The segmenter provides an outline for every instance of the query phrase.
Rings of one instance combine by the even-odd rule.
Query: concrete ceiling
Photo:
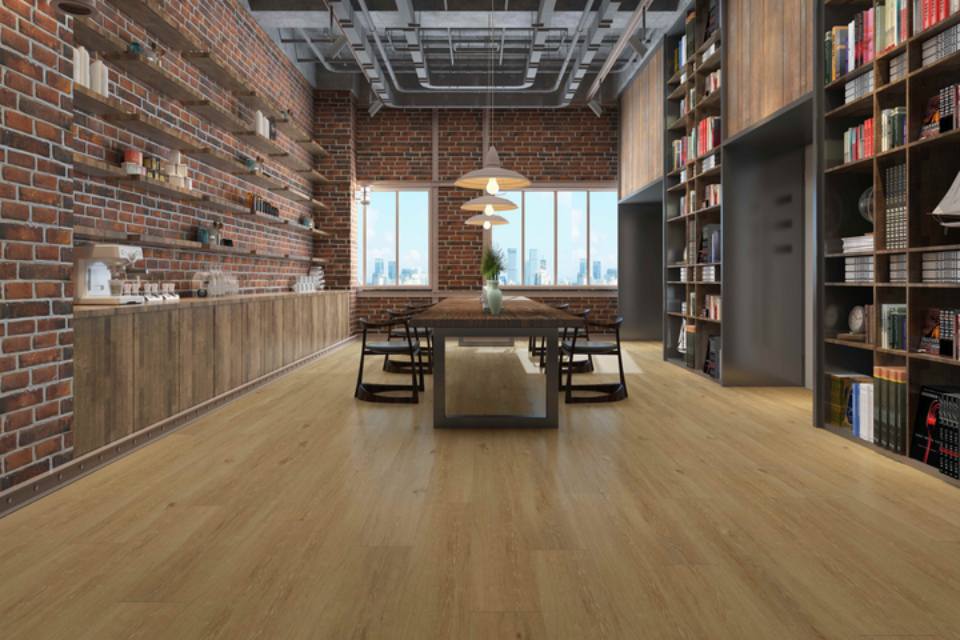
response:
[[[677,18],[676,0],[623,0],[496,0],[492,3],[479,0],[244,0],[254,16],[317,88],[353,89],[362,99],[374,105],[411,108],[464,107],[496,107],[559,107],[586,102],[585,93],[612,52],[620,49],[597,100],[611,99],[643,63],[644,56],[634,47],[615,46],[639,14],[638,3],[646,8],[645,24],[625,36],[653,47]]]

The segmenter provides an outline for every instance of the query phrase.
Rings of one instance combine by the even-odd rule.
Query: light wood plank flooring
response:
[[[360,638],[623,638],[770,639],[817,638],[958,638],[960,633],[960,492],[954,487],[810,425],[810,393],[793,389],[724,389],[660,361],[657,345],[633,344],[628,351],[642,372],[629,374],[630,400],[619,404],[564,407],[559,432],[433,431],[428,402],[412,408],[358,403],[352,397],[358,347],[350,345],[53,494],[0,520],[0,638],[335,639]],[[501,366],[518,377],[519,362]],[[486,388],[479,370],[474,393]]]

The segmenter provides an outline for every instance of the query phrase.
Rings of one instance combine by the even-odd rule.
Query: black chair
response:
[[[432,332],[429,328],[414,329],[416,341],[420,347],[423,363],[424,373],[429,375],[433,374],[433,355]],[[398,322],[405,319],[408,323],[412,316],[432,306],[432,303],[424,305],[407,305],[403,311],[391,309],[386,312],[389,318]],[[414,365],[413,361],[395,360],[388,356],[384,358],[383,371],[397,373],[408,373]],[[397,324],[387,335],[388,341],[405,339],[405,332],[402,324]]]
[[[411,329],[408,319],[391,319],[381,323],[371,323],[365,318],[359,319],[362,329],[362,348],[355,397],[364,401],[384,403],[407,403],[414,404],[419,402],[419,392],[424,390],[424,376],[420,346],[415,329]],[[363,376],[365,357],[369,356],[402,356],[409,357],[411,363],[418,363],[409,370],[412,380],[411,385],[364,383]],[[388,336],[397,326],[402,326],[404,340],[373,342],[368,341],[370,331],[386,331]],[[410,396],[389,396],[384,393],[409,392]]]
[[[528,342],[528,348],[529,356],[533,358],[539,358],[540,366],[541,370],[545,365],[546,343],[546,338],[539,338],[536,336],[530,336]],[[566,303],[548,305],[558,310],[568,310],[570,305]]]
[[[560,372],[563,373],[569,368],[575,373],[592,373],[594,370],[594,364],[592,356],[588,354],[586,358],[582,360],[571,359],[568,363],[561,360]],[[590,327],[589,318],[592,309],[588,308],[578,314],[583,319],[582,335],[584,339],[589,340],[590,338],[589,325]],[[560,346],[570,338],[570,327],[564,327],[560,336]],[[545,368],[546,364],[546,353],[541,354],[540,365],[541,369]],[[562,377],[561,379],[561,388],[562,386]]]
[[[619,317],[612,323],[586,323],[585,330],[591,328],[605,332],[614,331],[615,342],[587,340],[585,335],[581,336],[581,329],[575,328],[571,339],[562,341],[561,350],[561,372],[563,368],[564,357],[569,357],[572,362],[575,355],[602,356],[617,356],[619,368],[619,383],[589,384],[573,385],[572,378],[574,371],[573,367],[566,366],[566,382],[561,389],[565,391],[565,402],[570,403],[612,402],[626,399],[628,395],[623,365],[620,334],[620,329],[624,318]],[[575,396],[574,392],[583,392],[593,394],[586,396]]]

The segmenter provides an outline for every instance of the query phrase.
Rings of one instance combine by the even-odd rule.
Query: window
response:
[[[518,210],[500,213],[510,221],[508,225],[493,227],[492,244],[504,253],[505,270],[501,275],[501,284],[508,286],[616,286],[618,282],[617,196],[614,190],[529,190],[500,194],[518,205]]]
[[[360,234],[359,263],[362,267],[358,277],[361,284],[371,287],[420,287],[429,285],[430,261],[430,200],[428,191],[402,190],[376,190],[371,192],[369,204],[360,206],[358,221]]]

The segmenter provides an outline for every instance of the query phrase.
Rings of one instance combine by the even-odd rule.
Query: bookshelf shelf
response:
[[[669,77],[664,92],[666,99],[663,127],[665,131],[664,244],[665,292],[664,309],[682,309],[686,312],[671,311],[663,314],[663,358],[712,381],[722,383],[722,322],[701,316],[709,309],[719,316],[722,283],[697,278],[720,279],[720,265],[712,260],[719,255],[723,215],[722,205],[707,205],[720,199],[724,173],[719,160],[723,142],[724,76],[720,4],[715,0],[689,0],[677,23],[666,30],[663,47],[666,52],[664,76]],[[714,269],[714,273],[704,274],[699,269]],[[692,271],[681,274],[676,270],[687,268]]]
[[[960,284],[920,283],[923,253],[960,250],[960,230],[943,228],[928,214],[947,191],[960,169],[960,154],[956,153],[960,129],[948,129],[926,138],[919,138],[940,89],[960,81],[960,53],[950,54],[924,66],[924,43],[960,23],[960,11],[924,30],[916,28],[913,5],[909,4],[904,40],[875,54],[875,60],[831,82],[819,73],[821,97],[818,107],[824,138],[819,142],[819,179],[824,187],[818,206],[822,231],[819,330],[824,347],[819,354],[816,424],[887,455],[933,473],[938,471],[910,458],[924,388],[958,386],[960,361],[949,355],[950,341],[933,342],[934,353],[917,352],[922,338],[939,329],[942,310],[960,309]],[[829,424],[837,406],[831,410],[830,389],[836,375],[887,380],[876,384],[896,384],[900,391],[899,429],[889,448],[858,440],[846,429]],[[906,144],[857,162],[836,166],[835,152],[843,147],[844,130],[871,116],[875,123],[874,147],[879,150],[883,136],[882,110],[902,107]],[[875,3],[827,1],[820,4],[818,32],[821,36],[857,20],[860,13],[875,7]],[[854,306],[870,305],[867,327],[872,327],[875,344],[851,343],[832,337],[848,331],[847,314]],[[841,283],[847,258],[873,256],[873,279],[866,283]],[[873,89],[852,105],[837,106],[847,91],[846,83],[870,72]],[[873,231],[877,249],[855,254],[835,253],[842,239],[855,237]],[[874,222],[864,221],[859,215],[858,200],[868,187],[874,189]],[[890,82],[895,60],[904,60],[901,77]],[[893,265],[899,265],[899,276],[894,276]],[[831,68],[821,56],[822,69]],[[892,243],[891,234],[897,248],[883,248]],[[829,47],[817,55],[829,56]]]

